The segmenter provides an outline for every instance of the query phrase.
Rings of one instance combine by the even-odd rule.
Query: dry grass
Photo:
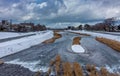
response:
[[[60,32],[62,30],[54,30],[54,32]]]
[[[35,76],[41,76],[39,75],[41,74],[39,70],[38,72],[36,72]]]
[[[47,75],[49,76],[51,72],[51,68],[49,68],[47,72]]]
[[[43,43],[47,43],[45,44],[50,43],[54,43],[56,39],[58,39],[62,37],[62,35],[57,33],[58,32],[54,32],[54,37],[43,42]]]
[[[50,61],[50,66],[53,66],[55,63],[55,61],[53,60]]]
[[[4,62],[3,60],[0,60],[0,65],[5,63]]]
[[[81,37],[75,37],[73,40],[73,45],[78,44],[76,45],[80,45],[80,43]]]
[[[57,74],[59,74],[60,71],[60,67],[61,59],[60,55],[57,55],[55,61],[55,69]]]
[[[75,76],[83,76],[83,74],[82,67],[76,62],[74,63],[73,64],[73,68]]]
[[[105,38],[102,38],[96,37],[96,40],[105,44],[115,50],[119,52],[120,52],[120,42],[113,40]]]
[[[60,62],[61,60],[61,59],[60,55],[57,55],[55,59],[56,62]]]
[[[51,61],[50,64],[51,68],[53,66],[55,66],[55,70],[57,75],[59,75],[60,71],[61,58],[60,55],[57,55],[55,59],[56,60]]]
[[[55,41],[56,40],[52,38],[50,39],[49,39],[43,42],[43,43],[47,44],[50,43],[54,43]]]
[[[95,65],[93,65],[87,64],[86,67],[87,72],[88,70],[88,75],[91,76],[100,76],[100,75],[96,69]]]
[[[95,65],[93,65],[87,64],[86,67],[87,71],[90,72],[92,71],[96,71]]]
[[[109,74],[107,70],[103,67],[102,66],[100,72],[102,76],[109,76]]]
[[[68,62],[62,62],[60,55],[57,55],[54,61],[51,61],[51,66],[52,64],[51,68],[53,66],[55,70],[56,74],[56,76],[86,76],[85,73],[84,73],[86,70],[88,75],[87,76],[120,76],[120,75],[116,74],[109,73],[103,66],[100,71],[97,70],[95,65],[86,64],[88,65],[86,65],[86,69],[82,70],[84,69],[82,67],[79,63],[75,62],[72,64]],[[51,70],[50,68],[47,73],[48,73],[48,76],[50,74]]]
[[[62,35],[56,32],[54,32],[54,38],[57,39],[61,38],[62,36]]]
[[[71,67],[71,64],[69,62],[65,62],[64,64],[63,62],[63,67],[64,75],[62,76],[73,76],[73,71]]]

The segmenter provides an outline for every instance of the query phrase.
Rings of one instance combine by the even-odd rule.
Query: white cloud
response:
[[[34,18],[34,13],[30,13],[22,17],[22,20],[29,20],[33,18]]]
[[[92,20],[97,20],[112,17],[120,17],[120,0],[114,0],[116,1],[110,0],[41,0],[40,2],[36,2],[36,0],[24,0],[26,1],[21,0],[18,2],[14,2],[16,0],[11,0],[12,2],[10,3],[8,2],[9,5],[8,6],[4,5],[6,0],[1,0],[0,3],[2,6],[0,8],[0,17],[7,18],[19,19],[24,20],[38,20],[42,22],[42,21],[51,22],[86,22]]]
[[[16,3],[15,3],[11,6],[14,8],[18,6],[20,4]]]
[[[117,10],[120,8],[110,8],[106,10],[106,18],[115,17],[120,17],[120,10]]]
[[[40,8],[41,9],[47,6],[47,4],[48,3],[44,2],[39,4],[37,3],[33,3],[27,4],[26,8],[29,10],[33,10],[37,8]]]
[[[31,4],[27,4],[26,8],[29,10],[33,10],[37,5],[36,3],[29,3]]]
[[[47,6],[47,3],[45,2],[42,3],[37,5],[41,8],[41,9]]]

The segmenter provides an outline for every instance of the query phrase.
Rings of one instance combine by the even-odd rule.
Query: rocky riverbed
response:
[[[0,67],[0,76],[35,76],[36,73],[31,71],[30,70],[19,65],[7,64],[1,64]]]

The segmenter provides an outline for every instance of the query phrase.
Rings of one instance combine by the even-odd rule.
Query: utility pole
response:
[[[12,19],[10,19],[10,31],[12,31]]]

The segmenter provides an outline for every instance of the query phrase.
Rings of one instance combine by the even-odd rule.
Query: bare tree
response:
[[[120,25],[118,25],[118,30],[120,30]]]
[[[84,27],[85,30],[91,30],[91,26],[89,24],[85,24]]]
[[[103,21],[105,22],[103,22],[106,30],[109,31],[114,31],[115,19],[113,16],[112,18],[108,18]]]
[[[82,25],[79,25],[78,28],[80,30],[82,30]]]

